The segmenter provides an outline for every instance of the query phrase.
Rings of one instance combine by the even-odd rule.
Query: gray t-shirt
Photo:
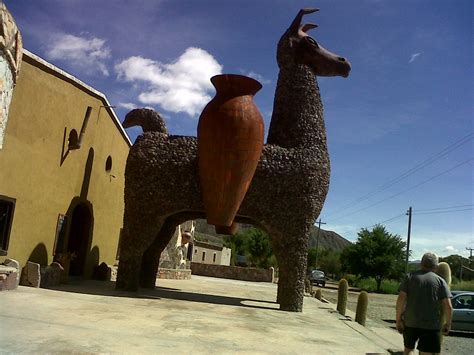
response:
[[[441,304],[441,300],[452,297],[449,289],[444,279],[431,271],[424,271],[420,270],[407,275],[400,285],[399,291],[403,291],[407,293],[406,307],[403,316],[404,324],[409,327],[428,329],[440,329],[441,325],[440,314]]]

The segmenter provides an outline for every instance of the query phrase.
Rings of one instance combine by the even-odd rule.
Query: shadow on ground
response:
[[[189,292],[174,288],[161,287],[157,286],[153,289],[140,289],[136,292],[128,292],[115,290],[115,281],[76,280],[66,284],[62,284],[59,286],[48,289],[56,291],[105,296],[116,297],[155,299],[169,299],[186,301],[204,303],[253,308],[278,310],[279,305],[275,302],[226,296]]]
[[[472,338],[474,339],[474,333],[467,332],[451,331],[448,336],[453,337]],[[384,319],[383,321],[390,324],[392,329],[396,329],[396,321],[391,319]]]

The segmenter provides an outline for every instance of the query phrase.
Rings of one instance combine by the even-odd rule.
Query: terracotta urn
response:
[[[219,227],[231,227],[236,214],[251,182],[263,149],[264,133],[264,126],[262,117],[253,101],[253,97],[263,86],[257,81],[246,76],[225,74],[212,77],[211,81],[216,89],[216,95],[205,107],[200,117],[198,127],[198,163],[203,202],[205,207],[208,223]]]
[[[238,223],[237,223],[234,221],[231,226],[225,226],[219,225],[215,226],[215,230],[217,234],[232,235],[234,235],[238,232],[239,228]]]

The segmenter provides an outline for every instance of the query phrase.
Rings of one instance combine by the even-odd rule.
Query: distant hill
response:
[[[319,238],[319,246],[326,249],[337,251],[342,251],[344,248],[352,243],[335,232],[333,231],[328,231],[321,228]],[[310,236],[309,247],[311,248],[315,248],[317,243],[317,238],[318,228],[313,225],[310,232]]]
[[[206,220],[202,219],[198,219],[196,222],[196,228],[195,237],[197,240],[219,245],[223,245],[223,235],[216,234],[214,226],[207,224]],[[346,246],[352,243],[335,232],[321,229],[319,239],[320,247],[336,251],[342,251]],[[309,244],[310,248],[315,248],[317,243],[317,236],[318,228],[312,226],[310,233],[310,239]],[[253,227],[250,225],[240,225],[240,230]]]

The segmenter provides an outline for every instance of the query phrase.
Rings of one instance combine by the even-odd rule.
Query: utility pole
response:
[[[466,250],[470,251],[470,258],[469,256],[470,261],[471,261],[473,257],[473,253],[472,255],[474,248],[472,248],[466,247]]]
[[[471,264],[473,260],[474,262],[473,256],[473,252],[474,248],[472,248],[466,247],[466,250],[470,251],[469,263],[469,267],[471,267]],[[461,266],[461,272],[462,270],[462,264]],[[462,282],[462,279],[461,280]]]
[[[408,225],[407,242],[406,259],[406,263],[405,272],[408,273],[408,264],[410,248],[410,243],[411,229],[412,211],[412,207],[410,206],[406,214],[407,216],[408,214]]]
[[[321,217],[318,222],[317,240],[316,251],[316,258],[315,263],[317,268],[318,266],[318,262],[319,244],[319,238],[321,226],[321,224],[326,224],[326,223],[321,221]]]

